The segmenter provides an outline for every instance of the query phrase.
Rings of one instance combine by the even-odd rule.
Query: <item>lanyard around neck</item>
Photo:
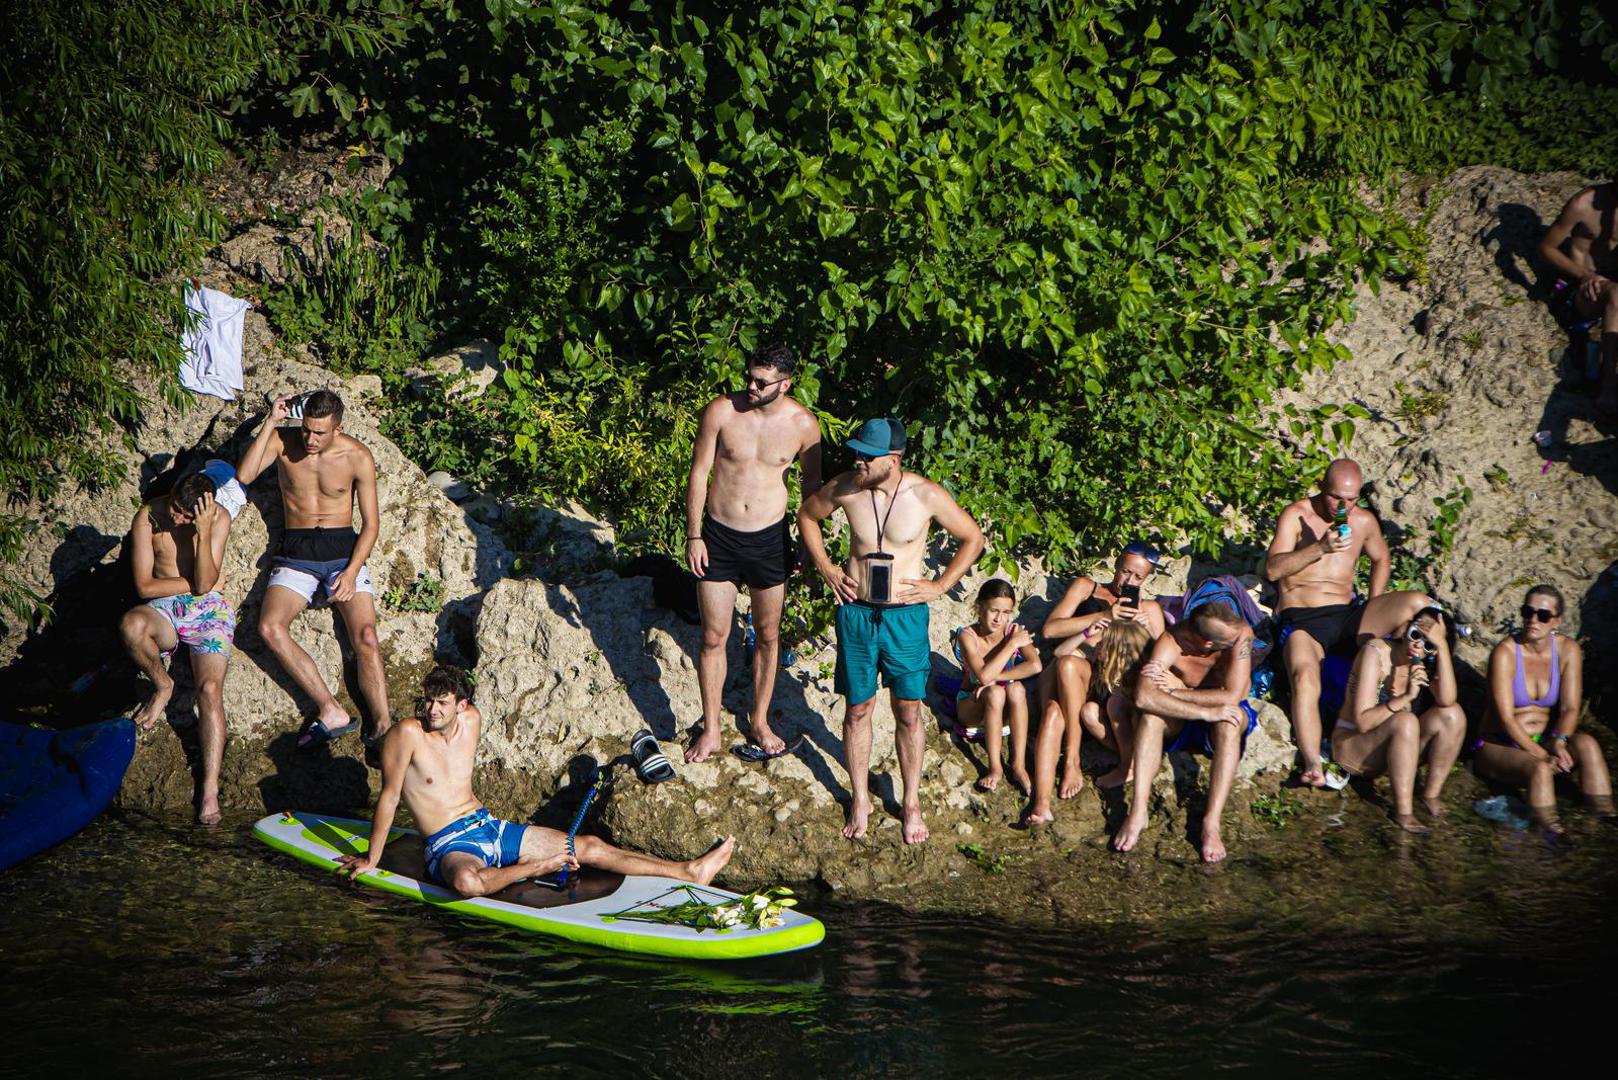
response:
[[[878,554],[885,554],[883,539],[887,522],[891,518],[891,514],[899,492],[899,488],[902,483],[902,471],[900,477],[900,485],[896,485],[894,493],[890,498],[890,504],[886,514],[878,517],[877,506],[874,489],[870,491],[873,509],[873,518],[877,520],[878,525],[877,542]]]

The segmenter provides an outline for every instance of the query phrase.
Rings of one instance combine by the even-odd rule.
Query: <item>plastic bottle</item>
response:
[[[1348,516],[1348,511],[1346,505],[1337,508],[1334,514],[1335,525],[1339,536],[1346,539],[1351,535],[1351,527],[1347,524]]]

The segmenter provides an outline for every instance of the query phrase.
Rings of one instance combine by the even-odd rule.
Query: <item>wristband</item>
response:
[[[1564,743],[1568,741],[1569,737],[1567,734],[1561,733],[1551,733],[1550,738],[1554,741]]]
[[[688,535],[686,538],[688,542],[695,540],[700,540],[704,538],[700,534],[694,535]]]

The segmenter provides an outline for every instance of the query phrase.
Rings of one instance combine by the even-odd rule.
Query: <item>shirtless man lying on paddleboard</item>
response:
[[[629,875],[662,876],[707,885],[730,860],[736,843],[731,836],[700,858],[680,863],[626,851],[593,836],[577,835],[574,855],[568,854],[566,834],[550,828],[508,822],[494,817],[473,793],[471,784],[481,727],[481,714],[471,701],[471,690],[466,673],[448,665],[434,668],[423,680],[424,717],[396,721],[381,740],[382,780],[367,855],[344,856],[340,871],[355,876],[376,869],[402,796],[422,835],[428,877],[470,898],[495,893],[521,880],[583,865]]]

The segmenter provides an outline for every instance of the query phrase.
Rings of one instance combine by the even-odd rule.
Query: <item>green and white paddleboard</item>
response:
[[[729,960],[770,956],[813,947],[823,941],[825,930],[819,921],[790,909],[784,911],[782,925],[768,929],[733,928],[698,930],[685,926],[642,922],[617,917],[677,905],[694,899],[708,903],[734,900],[737,894],[663,877],[627,876],[585,869],[559,890],[524,881],[492,896],[468,899],[427,880],[417,831],[393,828],[378,868],[358,878],[362,884],[467,915],[578,942],[645,955],[694,960]],[[367,852],[370,823],[297,811],[263,817],[254,827],[254,835],[274,849],[334,872],[342,856]]]

